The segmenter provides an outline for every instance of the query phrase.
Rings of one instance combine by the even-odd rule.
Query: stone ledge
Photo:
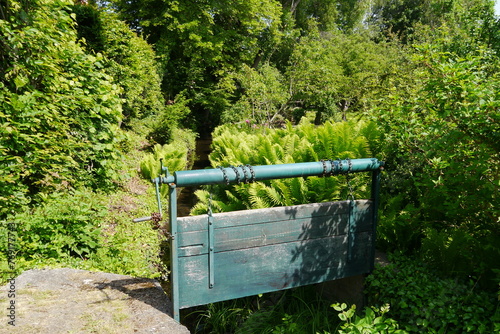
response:
[[[187,328],[174,321],[171,316],[171,303],[157,280],[105,273],[63,268],[59,269],[29,270],[23,273],[12,282],[15,290],[13,298],[10,283],[0,288],[0,307],[3,311],[0,322],[0,333],[21,333],[25,334],[56,333],[104,333],[108,334],[149,333],[189,334]],[[9,325],[8,309],[13,300],[15,308],[15,326]]]

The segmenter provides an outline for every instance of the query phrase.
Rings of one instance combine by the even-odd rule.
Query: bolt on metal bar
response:
[[[155,182],[169,184],[174,184],[179,187],[203,185],[220,184],[249,181],[242,176],[252,175],[251,182],[255,181],[287,178],[317,176],[342,174],[347,172],[352,173],[378,170],[384,163],[374,158],[363,158],[365,159],[341,160],[333,160],[323,161],[273,165],[226,167],[222,167],[214,169],[209,169],[182,171],[177,171],[172,175],[162,176],[152,180]]]

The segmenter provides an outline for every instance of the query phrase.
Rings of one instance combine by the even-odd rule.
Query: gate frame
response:
[[[177,187],[235,183],[287,178],[315,176],[330,176],[361,172],[372,172],[370,199],[373,203],[372,218],[372,246],[369,272],[373,271],[378,213],[381,169],[383,170],[384,162],[374,158],[366,159],[322,160],[318,162],[310,162],[287,164],[252,166],[248,165],[236,167],[232,166],[223,168],[182,171],[178,171],[170,175],[167,168],[162,166],[162,171],[166,174],[151,180],[155,183],[158,205],[158,209],[161,217],[161,204],[159,194],[159,186],[166,183],[169,187],[169,216],[170,260],[171,297],[173,309],[173,317],[178,323],[180,319],[179,272],[177,212]],[[134,220],[141,221],[152,219],[151,216]]]

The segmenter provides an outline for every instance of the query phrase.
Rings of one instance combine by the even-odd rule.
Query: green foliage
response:
[[[224,111],[221,120],[224,123],[234,123],[249,119],[252,123],[263,124],[271,124],[276,123],[281,120],[285,104],[290,98],[284,83],[284,79],[280,72],[268,63],[256,69],[243,64],[241,70],[228,78],[234,80],[234,86],[229,87],[233,91],[238,85],[242,92],[242,97],[232,106]]]
[[[103,36],[105,41],[103,53],[108,60],[106,67],[106,72],[114,78],[114,82],[122,87],[122,93],[120,97],[123,99],[123,114],[125,122],[132,118],[141,118],[151,115],[158,115],[164,112],[165,102],[161,90],[161,78],[159,74],[159,66],[156,55],[152,47],[142,38],[135,33],[123,22],[119,20],[114,16],[105,12],[101,12],[103,27]]]
[[[186,321],[196,315],[196,325],[191,332],[198,333],[226,333],[249,334],[257,333],[268,334],[318,333],[322,331],[333,331],[338,323],[328,302],[322,299],[315,292],[315,287],[306,287],[223,302],[208,305],[206,309],[196,311],[187,316]]]
[[[500,46],[499,42],[498,27],[499,21],[494,17],[493,12],[492,3],[489,1],[477,0],[479,1],[471,1],[465,5],[457,1],[453,4],[449,4],[453,7],[452,13],[446,15],[446,19],[441,22],[439,27],[421,24],[417,26],[413,39],[416,45],[429,43],[435,51],[446,52],[451,52],[461,57],[465,57],[473,50],[485,47],[498,52]]]
[[[87,55],[76,42],[77,37],[67,1],[40,1],[32,4],[28,11],[16,1],[11,1],[8,20],[0,20],[0,121],[1,198],[3,204],[0,210],[0,215],[4,216],[33,199],[33,194],[44,193],[81,184],[106,187],[112,185],[111,178],[118,178],[110,166],[121,158],[115,143],[120,135],[118,126],[121,116],[121,104],[118,87],[112,83],[112,78],[102,72],[104,59],[99,55]]]
[[[371,156],[367,137],[374,140],[378,135],[375,128],[369,123],[340,122],[336,123],[328,122],[321,126],[315,126],[305,121],[297,126],[287,125],[286,129],[255,128],[246,124],[239,128],[232,126],[222,126],[215,131],[212,146],[212,152],[209,157],[212,166],[245,165],[259,165],[317,161],[328,158],[359,158]],[[213,194],[212,209],[217,212],[266,207],[333,201],[347,197],[346,181],[331,177],[312,177],[305,180],[301,178],[276,180],[211,188]],[[369,183],[365,175],[357,174],[352,181],[356,197],[366,196]],[[195,193],[200,201],[191,211],[195,214],[201,214],[206,212],[209,195],[209,190],[200,190]]]
[[[281,0],[284,11],[290,10],[291,14],[295,17],[297,27],[305,33],[309,32],[311,19],[316,21],[320,29],[324,31],[328,31],[339,30],[347,32],[360,28],[368,3],[364,1],[354,0],[339,1],[317,0],[305,0],[299,1]]]
[[[123,100],[122,111],[125,123],[129,122],[131,118],[141,118],[151,115],[163,114],[165,105],[160,86],[159,66],[156,60],[156,55],[152,47],[142,38],[135,33],[122,21],[118,20],[117,16],[109,12],[98,10],[95,6],[78,4],[72,7],[76,15],[78,36],[86,46],[89,52],[100,53],[106,58],[104,65],[104,71],[113,77],[115,83],[122,88],[120,96]]]
[[[407,203],[409,193],[401,193],[397,194],[397,190],[391,189],[391,185],[396,183],[386,176],[384,180],[387,185],[387,189],[382,192],[382,197],[384,204],[381,210],[379,223],[377,227],[377,246],[383,250],[395,250],[405,252],[413,251],[420,248],[424,234],[423,227],[419,219],[415,219],[418,215],[419,210],[414,205],[414,203]],[[388,174],[393,172],[390,168]]]
[[[248,304],[249,298],[245,299],[242,299],[210,304],[203,310],[199,310],[192,313],[187,316],[188,317],[196,316],[196,323],[194,333],[233,333],[240,327],[241,323],[247,319],[251,313],[252,306]]]
[[[157,277],[163,270],[159,257],[159,242],[156,231],[148,224],[140,224],[132,223],[131,218],[151,213],[147,212],[125,212],[124,199],[130,201],[127,194],[121,191],[116,193],[115,201],[122,200],[120,204],[112,203],[107,207],[108,199],[102,194],[97,194],[86,189],[81,189],[68,194],[57,193],[47,197],[43,203],[32,210],[20,213],[3,222],[0,228],[0,268],[6,272],[12,269],[8,267],[7,256],[10,249],[14,250],[13,258],[14,268],[17,272],[33,268],[58,267],[70,267],[91,270],[98,270],[126,275],[145,277]],[[8,229],[15,226],[8,241]],[[146,196],[153,198],[153,193]]]
[[[143,32],[149,42],[153,44],[162,60],[164,92],[170,100],[182,92],[186,98],[191,100],[190,105],[199,122],[217,122],[221,112],[229,104],[227,93],[218,87],[220,80],[244,64],[251,65],[270,55],[279,41],[279,32],[281,8],[275,0],[201,1],[180,1],[168,0],[157,2],[116,0],[112,2],[119,11],[122,18],[132,26]]]
[[[473,35],[478,28],[485,23],[484,19],[493,18],[494,1],[485,0],[474,0],[470,1],[456,0],[449,1],[431,0],[399,0],[395,1],[379,0],[373,4],[371,16],[367,19],[369,23],[374,25],[378,29],[387,36],[391,36],[395,35],[405,43],[409,43],[422,36],[422,28],[434,31],[443,25],[453,24],[454,26],[449,37],[454,38],[458,33],[464,37]],[[466,31],[469,33],[461,34]]]
[[[425,62],[429,68],[431,76],[424,89],[424,97],[427,103],[431,103],[435,106],[428,105],[438,116],[456,128],[461,136],[466,136],[466,140],[472,141],[479,150],[485,150],[499,154],[500,132],[497,125],[500,120],[500,115],[497,110],[500,102],[498,91],[500,83],[500,79],[497,73],[499,64],[498,60],[491,57],[488,50],[480,49],[464,58],[444,53],[436,53],[424,46],[422,50],[423,55],[419,61]],[[434,162],[437,168],[448,168],[446,161],[439,161]]]
[[[100,238],[99,247],[86,260],[72,261],[67,260],[61,261],[63,265],[88,270],[95,270],[139,277],[157,277],[166,274],[164,264],[161,263],[161,252],[160,245],[163,240],[159,238],[157,232],[149,222],[137,223],[132,222],[133,218],[151,215],[151,210],[156,207],[156,198],[154,194],[155,188],[150,186],[150,182],[141,180],[137,174],[137,168],[144,153],[141,148],[144,143],[144,134],[139,135],[127,131],[127,138],[132,149],[126,152],[126,164],[120,171],[125,177],[119,181],[119,188],[100,200],[107,208],[105,216],[98,222],[100,229]],[[45,260],[40,264],[47,265],[47,261]]]
[[[179,94],[174,101],[170,104],[161,112],[149,118],[152,120],[151,130],[149,132],[149,137],[155,142],[159,144],[167,144],[176,138],[174,134],[180,132],[175,130],[190,114],[190,110],[188,106],[189,100],[185,98],[182,94]]]
[[[96,251],[101,240],[100,222],[106,214],[107,208],[102,204],[104,195],[98,195],[87,190],[80,190],[67,194],[55,193],[46,198],[43,203],[36,207],[31,211],[25,211],[14,216],[10,220],[17,225],[17,241],[16,245],[17,251],[16,257],[22,258],[26,260],[41,259],[54,259],[58,260],[70,257],[87,258]]]
[[[161,171],[161,160],[164,160],[164,166],[173,172],[179,170],[183,170],[187,162],[187,147],[180,148],[173,144],[162,145],[156,144],[153,148],[153,154],[147,154],[140,163],[140,168],[142,176],[147,179],[152,179],[160,175]]]
[[[258,333],[267,334],[336,333],[385,333],[404,334],[408,332],[400,329],[396,321],[386,316],[390,306],[385,305],[380,308],[372,307],[365,307],[363,314],[356,314],[356,304],[349,309],[346,304],[331,304],[320,297],[313,286],[299,288],[212,304],[203,309],[192,312],[183,320],[189,322],[194,316],[196,325],[191,330],[195,333],[225,333],[248,334]]]
[[[385,193],[379,232],[384,245],[393,250],[412,251],[419,249],[422,240],[426,244],[425,255],[428,261],[438,263],[451,262],[458,259],[469,264],[468,274],[483,277],[487,281],[494,277],[493,270],[498,268],[500,261],[498,248],[499,224],[498,190],[500,185],[499,154],[498,108],[500,101],[498,93],[500,81],[497,74],[498,60],[492,58],[487,50],[472,52],[465,58],[449,53],[441,53],[428,46],[422,46],[420,55],[415,59],[420,65],[414,73],[419,90],[411,97],[394,93],[376,120],[382,127],[384,142],[384,152],[390,176],[382,189]],[[458,250],[458,244],[449,240],[463,240],[467,246],[459,252],[443,250],[450,249]],[[463,266],[456,274],[465,275]],[[474,247],[488,241],[485,246]],[[442,256],[451,256],[446,261]],[[488,253],[486,257],[478,256]]]
[[[344,323],[338,333],[343,334],[351,333],[368,334],[372,333],[375,334],[387,334],[391,333],[398,334],[404,334],[408,332],[398,329],[399,327],[396,321],[390,318],[386,318],[385,314],[389,311],[389,305],[387,304],[383,306],[379,309],[375,307],[365,307],[363,316],[356,315],[356,305],[351,306],[349,309],[345,303],[336,303],[331,306],[339,313],[338,316]]]
[[[375,104],[377,95],[385,91],[387,85],[393,81],[397,74],[401,74],[400,65],[401,57],[397,48],[393,45],[386,43],[375,43],[366,36],[358,33],[347,34],[335,33],[313,35],[302,39],[297,45],[290,59],[290,64],[286,73],[290,83],[291,100],[295,102],[295,106],[317,111],[323,114],[323,119],[340,114],[337,118],[347,119],[346,111],[365,111]]]
[[[105,36],[104,38],[105,29],[100,14],[94,6],[80,3],[76,3],[72,8],[72,11],[76,14],[76,18],[75,18],[77,26],[78,39],[83,42],[89,51],[93,51],[97,53],[105,51]]]
[[[140,161],[140,166],[141,176],[146,179],[150,180],[159,176],[161,172],[161,165],[168,168],[169,173],[174,173],[175,171],[186,170],[190,167],[194,159],[195,147],[195,141],[196,135],[192,132],[188,130],[174,129],[174,138],[177,138],[172,143],[163,145],[157,144],[153,146],[153,153],[146,153]],[[163,197],[167,197],[169,187],[160,185],[160,191]]]
[[[311,289],[303,288],[291,292],[289,297],[280,301],[282,305],[279,304],[260,313],[254,313],[247,321],[237,333],[261,333],[284,334],[316,333],[320,331],[328,331],[334,328],[337,324],[336,319],[333,317],[326,301],[319,298],[317,293]],[[265,313],[267,313],[267,322],[259,323],[262,320]]]
[[[138,161],[142,152],[136,149],[127,152],[126,165],[120,172],[124,177],[116,182],[120,184],[114,192],[105,194],[83,187],[73,191],[59,192],[43,197],[43,201],[32,209],[27,209],[2,221],[0,227],[0,268],[5,272],[10,270],[8,260],[9,255],[13,261],[14,269],[19,273],[26,269],[53,267],[69,267],[88,270],[96,270],[140,277],[157,277],[165,270],[160,262],[160,241],[156,232],[149,223],[133,223],[132,218],[150,215],[150,209],[155,206],[154,189],[150,188],[136,177]],[[144,138],[130,133],[127,138],[133,148]],[[11,230],[11,241],[7,232]]]
[[[495,289],[500,279],[500,272],[498,272],[498,261],[500,258],[500,236],[494,233],[489,234],[485,236],[476,236],[463,229],[452,229],[445,231],[438,231],[434,229],[430,229],[425,232],[425,237],[422,241],[420,253],[422,260],[436,268],[442,274],[463,277],[467,277],[467,275],[475,275],[481,282],[481,286],[491,290]]]
[[[137,277],[157,277],[166,273],[160,258],[160,242],[157,231],[147,223],[134,223],[131,218],[150,215],[149,209],[154,206],[154,196],[152,188],[148,193],[143,195],[141,199],[137,198],[135,202],[144,201],[143,207],[128,211],[124,201],[130,201],[130,194],[125,192],[119,192],[110,199],[110,210],[101,222],[102,237],[98,249],[85,261],[76,265],[81,268],[91,270],[97,270],[125,275],[131,275]]]
[[[493,333],[495,324],[500,321],[499,302],[494,294],[476,289],[476,282],[462,282],[456,279],[442,278],[426,265],[417,260],[400,257],[392,257],[388,266],[376,268],[373,274],[367,278],[367,291],[371,304],[378,305],[390,304],[393,315],[403,329],[411,333]]]
[[[154,145],[152,153],[147,153],[140,162],[140,168],[142,177],[150,180],[159,176],[161,172],[161,164],[160,159],[163,159],[163,166],[167,167],[170,173],[181,170],[185,170],[188,166],[195,147],[195,133],[185,130],[175,129],[175,136],[176,140],[170,144],[162,145],[158,144]]]

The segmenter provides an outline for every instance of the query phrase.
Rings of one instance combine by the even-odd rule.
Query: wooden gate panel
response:
[[[212,268],[208,260],[209,238],[208,215],[178,218],[179,291],[181,308],[279,290],[357,275],[370,272],[372,257],[373,225],[372,202],[367,200],[355,201],[353,215],[350,215],[349,201],[311,204],[256,210],[238,211],[213,215],[213,244],[214,250]],[[209,271],[214,274],[214,285],[209,287]]]
[[[351,261],[347,262],[346,236],[339,236],[258,247],[227,252],[215,253],[214,270],[215,283],[213,288],[209,288],[207,255],[202,255],[179,258],[179,269],[182,273],[180,287],[180,309],[198,305],[275,291],[362,274],[369,271],[371,258],[370,249],[371,237],[369,233],[364,232],[358,235],[353,257]]]

